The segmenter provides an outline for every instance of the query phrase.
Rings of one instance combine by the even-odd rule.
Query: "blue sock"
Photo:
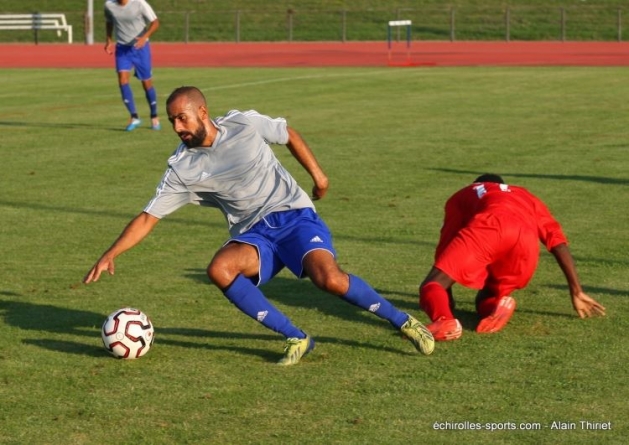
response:
[[[294,326],[288,318],[270,303],[259,289],[248,279],[242,275],[238,275],[229,287],[223,290],[223,294],[239,309],[248,316],[258,321],[268,328],[283,335],[287,338],[305,338],[306,336],[301,330]]]
[[[154,87],[152,87],[145,91],[146,98],[148,103],[149,103],[150,109],[150,114],[152,118],[157,117],[158,113],[157,106],[157,96]]]
[[[368,284],[360,278],[350,274],[349,289],[343,298],[354,305],[369,311],[382,318],[387,320],[395,327],[399,329],[408,319],[408,315],[394,307],[390,302],[381,296]]]
[[[137,116],[137,113],[134,101],[133,93],[131,88],[129,84],[120,85],[120,90],[122,95],[122,99],[124,104],[129,112],[131,116]]]

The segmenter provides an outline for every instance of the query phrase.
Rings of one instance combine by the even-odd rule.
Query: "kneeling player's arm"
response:
[[[581,285],[578,276],[574,260],[566,243],[560,243],[552,248],[550,251],[553,255],[566,278],[569,286],[571,295],[576,295],[582,291]]]
[[[551,253],[553,254],[567,279],[570,289],[573,307],[581,319],[595,315],[605,315],[606,312],[605,307],[585,293],[583,291],[577,275],[576,269],[573,258],[566,243],[561,243],[551,248]]]

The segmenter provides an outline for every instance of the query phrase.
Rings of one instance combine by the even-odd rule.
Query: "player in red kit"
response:
[[[420,306],[433,322],[428,327],[436,340],[442,341],[458,339],[462,334],[462,326],[452,313],[454,302],[451,289],[454,282],[479,291],[476,298],[476,309],[481,319],[476,329],[479,333],[496,333],[505,326],[514,312],[516,305],[511,293],[526,286],[534,274],[538,262],[540,241],[552,253],[565,276],[569,287],[573,307],[581,318],[605,314],[605,308],[583,292],[567,242],[561,227],[543,202],[524,188],[505,184],[500,175],[486,174],[479,177],[470,185],[458,191],[447,200],[445,207],[445,215],[439,242],[435,254],[435,262],[431,270],[420,286]]]

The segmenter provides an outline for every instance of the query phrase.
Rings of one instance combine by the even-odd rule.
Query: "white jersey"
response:
[[[282,118],[273,118],[261,114],[254,110],[243,112],[234,109],[225,116],[217,118],[213,121],[217,129],[217,135],[211,147],[188,148],[182,143],[168,160],[169,166],[157,188],[154,198],[149,202],[144,211],[160,219],[188,203],[218,208],[226,218],[231,236],[236,236],[244,232],[269,213],[304,208],[315,208],[308,195],[276,158],[269,144],[286,144],[288,140],[287,122]]]
[[[115,32],[115,39],[117,43],[125,45],[133,45],[139,36],[144,34],[148,24],[156,20],[157,17],[151,6],[144,0],[128,0],[127,4],[123,6],[119,4],[116,0],[107,0],[104,6],[105,19],[107,23],[113,23]]]

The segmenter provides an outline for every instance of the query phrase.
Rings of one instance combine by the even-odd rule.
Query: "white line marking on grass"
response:
[[[317,79],[347,77],[347,78],[378,75],[397,73],[401,72],[403,70],[390,69],[385,70],[375,71],[360,73],[353,72],[351,73],[345,73],[323,74],[299,76],[277,78],[233,84],[228,85],[199,87],[201,91],[221,90],[237,88],[270,84],[291,81],[310,80]]]

